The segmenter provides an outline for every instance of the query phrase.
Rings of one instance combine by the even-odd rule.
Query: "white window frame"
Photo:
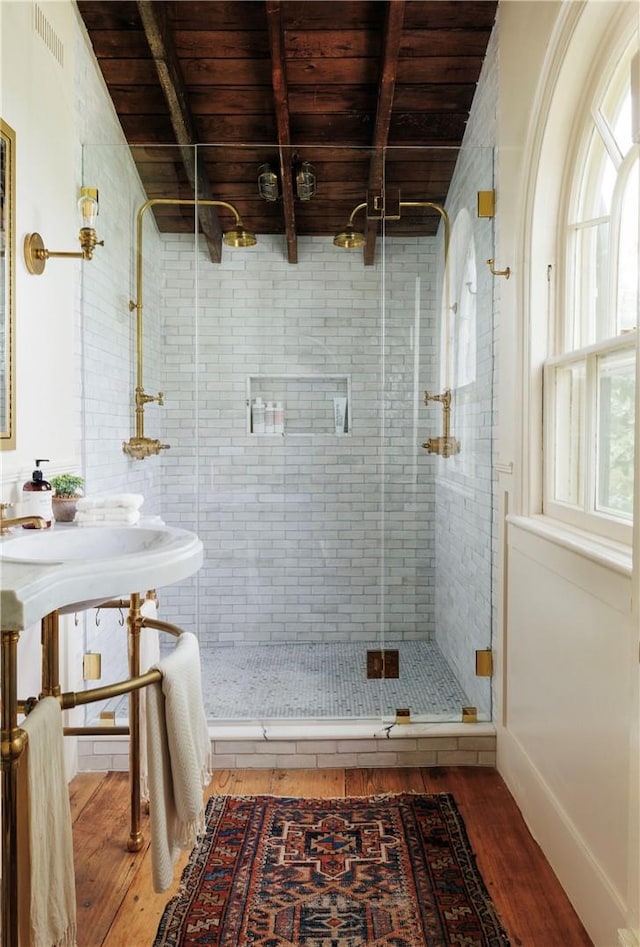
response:
[[[556,352],[543,362],[543,442],[544,454],[542,513],[576,528],[628,545],[632,542],[632,522],[629,517],[598,511],[596,497],[598,468],[598,358],[626,349],[635,357],[638,331],[623,331],[617,336],[617,283],[619,267],[621,207],[623,195],[638,156],[640,145],[636,144],[623,156],[616,146],[607,124],[599,110],[610,85],[611,73],[609,68],[606,77],[593,89],[587,106],[577,118],[576,132],[572,137],[579,144],[568,157],[565,172],[567,200],[560,202],[558,237],[559,256],[562,260],[558,285],[554,338]],[[585,339],[585,313],[574,313],[578,259],[576,245],[581,230],[603,221],[609,223],[607,269],[608,289],[606,338],[587,345],[576,342],[576,318],[582,320],[579,329],[580,341]],[[559,369],[583,365],[585,372],[583,413],[580,419],[580,456],[572,460],[580,465],[580,502],[575,504],[561,501],[556,494],[556,479],[564,448],[558,444],[559,430],[556,413],[560,408],[555,392]],[[583,185],[593,135],[599,133],[617,174],[608,216],[588,218],[577,212],[584,194]],[[602,61],[608,68],[615,59],[610,46]],[[627,30],[625,38],[618,37],[618,49],[621,41],[626,52],[631,37]]]

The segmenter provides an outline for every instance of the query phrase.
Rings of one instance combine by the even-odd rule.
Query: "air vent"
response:
[[[37,2],[34,6],[34,28],[57,61],[64,68],[64,45],[44,13],[41,6]]]

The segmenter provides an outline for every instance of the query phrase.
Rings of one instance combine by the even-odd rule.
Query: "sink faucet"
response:
[[[46,521],[42,516],[32,515],[10,518],[5,517],[5,511],[13,505],[9,503],[0,503],[0,534],[4,534],[12,527],[20,525],[31,525],[38,529],[46,527]]]

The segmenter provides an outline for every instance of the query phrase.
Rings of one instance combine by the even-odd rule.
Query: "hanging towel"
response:
[[[162,674],[162,682],[148,686],[146,704],[148,769],[150,804],[151,854],[153,886],[156,892],[163,892],[172,884],[174,863],[181,848],[190,849],[194,846],[197,836],[205,831],[203,790],[210,781],[210,743],[202,696],[199,648],[196,636],[185,631],[178,639],[174,651],[156,665]]]
[[[78,499],[76,506],[79,511],[87,511],[99,509],[112,509],[117,508],[136,511],[140,509],[144,502],[144,498],[142,495],[133,493],[120,493],[93,497],[85,496]]]
[[[28,934],[22,933],[21,942],[36,947],[76,947],[76,902],[71,815],[64,759],[62,714],[58,701],[50,696],[40,700],[21,726],[29,734],[26,750],[30,880],[31,896]]]

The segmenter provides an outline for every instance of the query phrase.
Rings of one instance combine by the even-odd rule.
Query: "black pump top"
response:
[[[49,462],[48,459],[36,459],[35,461],[37,470],[36,468],[33,472],[32,477],[34,481],[43,481],[43,473],[41,469],[39,469],[39,465],[43,462]]]

